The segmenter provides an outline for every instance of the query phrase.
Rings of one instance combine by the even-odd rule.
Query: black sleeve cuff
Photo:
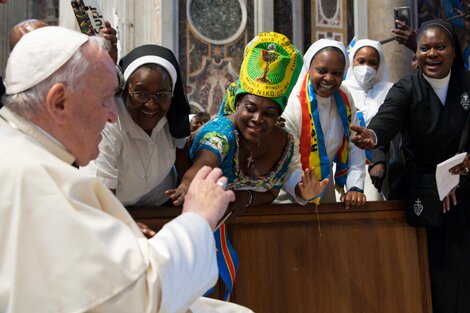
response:
[[[351,191],[353,191],[363,193],[363,190],[357,187],[353,187],[349,189],[348,192]]]

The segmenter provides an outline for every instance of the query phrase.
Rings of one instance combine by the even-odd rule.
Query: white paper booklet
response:
[[[454,175],[449,172],[449,169],[463,162],[464,158],[465,158],[466,152],[457,155],[437,165],[436,172],[436,182],[440,200],[442,201],[447,194],[456,186],[458,185],[460,179],[460,175]]]

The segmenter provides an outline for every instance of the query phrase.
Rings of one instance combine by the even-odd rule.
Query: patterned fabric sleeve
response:
[[[191,160],[194,160],[200,150],[207,150],[213,153],[217,158],[219,162],[219,166],[221,166],[223,162],[230,153],[230,145],[233,144],[233,126],[229,120],[224,117],[219,116],[209,122],[197,133],[190,151],[190,156]]]
[[[228,142],[227,137],[214,131],[210,132],[207,132],[200,138],[197,144],[197,152],[201,150],[208,150],[214,154],[217,158],[220,165],[226,156],[228,151]]]

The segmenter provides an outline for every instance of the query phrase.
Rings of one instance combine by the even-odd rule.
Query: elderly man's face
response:
[[[115,122],[117,117],[116,106],[114,101],[114,97],[118,84],[117,76],[115,67],[111,59],[107,54],[102,53],[96,55],[93,61],[97,65],[87,74],[84,87],[80,92],[80,87],[72,97],[74,102],[72,106],[74,119],[71,123],[70,130],[71,139],[67,147],[76,158],[79,165],[84,166],[97,157],[99,152],[98,147],[102,137],[101,132],[107,121],[111,122]]]

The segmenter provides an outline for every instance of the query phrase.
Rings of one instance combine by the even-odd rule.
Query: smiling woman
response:
[[[184,91],[176,58],[170,50],[156,45],[145,45],[134,49],[119,62],[124,82],[123,89],[120,96],[116,97],[119,118],[115,124],[108,124],[103,132],[103,139],[100,145],[100,154],[94,163],[83,170],[91,172],[103,181],[107,187],[115,191],[117,197],[125,206],[159,206],[170,200],[164,192],[168,189],[174,189],[177,184],[177,171],[182,175],[189,164],[189,153],[185,150],[186,138],[190,134],[188,117],[189,105]]]
[[[193,166],[187,172],[178,188],[168,192],[176,205],[181,204],[192,177],[202,165],[221,167],[228,179],[228,187],[236,191],[236,202],[231,204],[231,209],[239,210],[249,206],[273,202],[278,194],[286,176],[289,165],[296,149],[294,138],[276,123],[287,103],[287,99],[297,79],[302,64],[300,53],[283,34],[271,33],[261,33],[245,47],[244,57],[241,67],[239,80],[230,86],[219,115],[204,126],[196,136],[189,155],[193,161]],[[319,193],[312,186],[316,181],[308,168],[304,177],[307,188],[302,183],[295,194],[302,199],[310,199]]]
[[[417,55],[419,68],[412,76],[401,80],[392,87],[379,110],[366,129],[359,127],[355,128],[357,135],[352,140],[359,146],[366,148],[388,142],[399,130],[402,134],[402,143],[406,169],[408,217],[409,221],[415,221],[436,207],[435,216],[426,224],[428,241],[430,276],[433,312],[470,312],[470,303],[467,298],[470,293],[470,269],[470,179],[469,172],[470,158],[468,153],[463,162],[450,169],[450,174],[459,175],[459,185],[440,201],[437,192],[435,176],[437,165],[462,151],[470,152],[470,141],[463,135],[469,122],[469,113],[470,73],[464,69],[463,60],[456,32],[450,23],[440,20],[432,20],[422,24],[418,33]]]
[[[347,89],[341,86],[344,73],[348,65],[348,61],[344,45],[340,42],[328,39],[321,39],[312,44],[305,54],[303,68],[298,81],[290,97],[286,109],[283,114],[286,121],[286,129],[300,140],[300,153],[303,168],[314,167],[317,180],[328,178],[333,174],[333,161],[336,165],[335,179],[330,179],[330,184],[321,197],[321,202],[335,202],[335,188],[341,192],[341,201],[346,207],[365,204],[366,199],[363,192],[365,176],[365,153],[350,143],[350,124],[358,124],[355,105]],[[346,193],[342,190],[346,187]]]
[[[203,166],[220,167],[228,180],[227,188],[235,191],[236,200],[229,205],[229,210],[239,213],[252,206],[269,203],[276,198],[286,178],[297,147],[293,136],[276,124],[286,105],[288,97],[297,79],[302,64],[300,53],[284,35],[271,32],[258,34],[246,47],[238,81],[230,86],[219,115],[206,124],[196,135],[189,154],[194,164],[186,173],[178,188],[169,192],[175,204],[181,204],[195,173]],[[219,273],[227,288],[224,300],[229,297],[238,265],[237,255],[229,243],[225,227],[222,224],[215,234],[218,256]],[[320,183],[315,179],[311,169],[306,169],[303,175],[299,164],[300,173],[297,177],[295,189],[297,195],[304,203],[319,194],[326,182]]]
[[[452,35],[448,32],[440,27],[431,25],[419,33],[418,42],[418,48],[416,53],[418,65],[422,71],[424,75],[430,78],[442,79],[449,75],[453,63],[455,58],[455,48],[454,48]]]

